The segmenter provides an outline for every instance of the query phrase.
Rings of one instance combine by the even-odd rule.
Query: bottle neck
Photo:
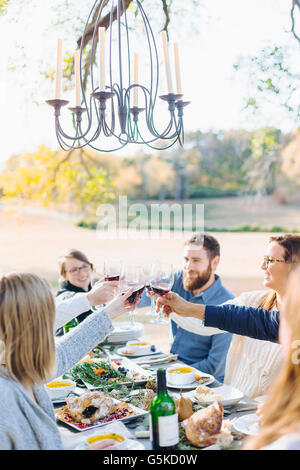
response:
[[[166,372],[165,374],[165,371],[159,370],[158,374],[157,375],[157,394],[160,394],[164,392],[167,393]]]

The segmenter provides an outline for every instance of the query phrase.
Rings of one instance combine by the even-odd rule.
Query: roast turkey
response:
[[[109,415],[113,406],[113,400],[109,396],[104,393],[100,391],[90,391],[85,393],[79,397],[70,397],[66,399],[67,404],[69,413],[74,420],[86,424],[90,424],[96,421]]]
[[[186,436],[189,441],[194,445],[198,447],[206,447],[215,444],[221,431],[224,409],[220,401],[215,401],[213,404],[194,413],[188,420],[185,427]]]

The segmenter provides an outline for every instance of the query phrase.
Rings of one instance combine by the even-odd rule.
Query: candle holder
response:
[[[75,106],[77,107],[69,107],[68,109],[70,110],[72,114],[76,116],[76,120],[77,124],[80,124],[82,120],[82,114],[87,111],[87,109],[79,106]]]
[[[102,91],[96,91],[91,94],[91,96],[96,99],[100,101],[100,103],[104,103],[109,99],[113,97],[115,93],[114,92]]]
[[[147,84],[137,83],[138,74],[136,53],[133,61],[130,52],[132,30],[129,26],[126,11],[125,0],[95,0],[86,22],[81,41],[80,58],[76,53],[76,87],[79,82],[79,72],[82,98],[82,105],[69,108],[73,115],[74,135],[69,135],[64,132],[60,123],[61,108],[69,102],[62,100],[48,100],[47,103],[55,108],[55,129],[59,144],[65,150],[82,147],[87,145],[96,150],[113,152],[130,143],[145,145],[158,150],[169,148],[177,142],[181,145],[184,139],[183,114],[183,108],[190,103],[182,101],[183,94],[169,93],[159,97],[168,104],[169,118],[163,129],[158,130],[154,117],[159,85],[159,63],[156,42],[150,23],[140,1],[132,0],[136,5],[136,11],[140,15],[145,35],[145,46],[143,52],[149,61]],[[90,19],[95,18],[91,44],[91,57],[95,59],[98,40],[98,29],[103,23],[103,17],[109,16],[109,58],[108,75],[110,80],[106,82],[105,90],[100,91],[95,85],[95,75],[99,76],[99,66],[94,73],[95,60],[91,60],[90,69],[90,83],[91,90],[86,91],[83,86],[82,73],[82,63],[83,49],[88,41],[86,37],[91,34],[89,27]],[[110,138],[109,142],[114,142],[109,149],[103,147],[103,138],[100,145],[100,137]],[[104,60],[103,47],[104,42],[102,29],[100,44],[100,61]],[[178,50],[176,50],[176,79],[179,73],[178,58]],[[165,57],[168,53],[165,35],[163,41]],[[100,65],[101,76],[100,81],[102,86],[104,81],[102,63]],[[135,104],[138,92],[140,94],[139,99],[140,106],[132,105],[132,99]],[[134,84],[131,75],[131,62],[134,62]],[[109,9],[109,3],[111,7],[109,15],[103,15],[103,10]],[[170,83],[170,70],[168,60],[167,77]],[[118,79],[113,76],[116,72]]]
[[[183,112],[184,107],[185,107],[190,104],[190,101],[185,101],[185,102],[181,100],[178,100],[175,104],[175,105],[178,110],[178,117],[182,117],[184,113]]]
[[[184,96],[182,94],[178,94],[170,93],[169,94],[160,96],[160,100],[161,99],[168,102],[169,106],[168,108],[170,112],[176,111],[175,110],[175,102]]]
[[[133,116],[133,122],[136,123],[137,123],[139,118],[139,114],[143,112],[146,109],[144,108],[140,108],[136,106],[135,106],[131,108],[130,107],[130,111]]]
[[[60,111],[61,107],[65,106],[70,102],[66,100],[57,99],[53,99],[51,100],[47,100],[46,103],[55,108],[55,117],[57,117],[60,115]]]

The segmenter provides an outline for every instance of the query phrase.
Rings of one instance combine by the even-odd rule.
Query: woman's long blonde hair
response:
[[[279,245],[284,249],[284,259],[286,262],[291,264],[292,269],[297,266],[300,262],[300,236],[295,234],[284,234],[286,235],[274,236],[270,237],[269,243],[275,242]],[[272,290],[266,294],[258,307],[267,310],[273,310],[276,306],[276,301],[277,297],[275,291]]]
[[[54,371],[55,361],[54,327],[55,313],[55,305],[53,296],[47,282],[36,275],[27,273],[12,273],[4,276],[0,279],[0,339],[4,345],[1,357],[1,364],[5,363],[6,369],[5,373],[12,379],[28,385],[45,383]]]
[[[279,376],[272,386],[269,393],[268,398],[264,406],[260,434],[254,438],[251,438],[245,445],[244,449],[260,449],[289,433],[299,431],[300,427],[300,288],[300,269],[299,267],[290,274],[288,286],[284,301],[283,310],[283,318],[291,334],[289,349],[286,356],[284,365]]]

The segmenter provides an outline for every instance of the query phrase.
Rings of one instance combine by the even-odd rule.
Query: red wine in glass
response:
[[[160,296],[166,295],[170,290],[170,289],[162,287],[163,286],[154,286],[152,285],[151,287],[154,293]]]
[[[105,277],[105,281],[119,281],[120,279],[120,275],[110,275],[112,276],[107,276]]]
[[[129,303],[134,303],[136,299],[136,297],[141,295],[143,293],[145,286],[141,286],[143,287],[140,287],[136,290],[129,296],[127,300],[128,300]]]

